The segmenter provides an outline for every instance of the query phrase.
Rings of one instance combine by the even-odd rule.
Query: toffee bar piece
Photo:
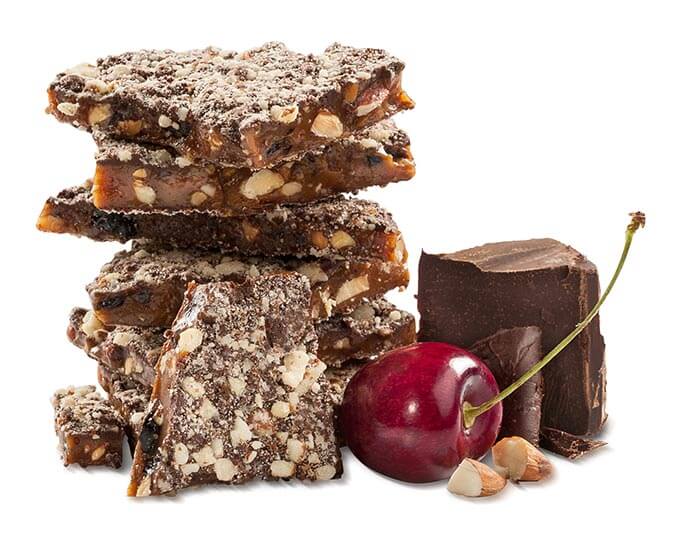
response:
[[[97,241],[114,241],[125,242],[137,238],[144,238],[163,245],[186,248],[217,249],[223,252],[257,256],[314,256],[319,257],[330,256],[375,258],[388,262],[405,262],[407,254],[402,237],[390,214],[375,203],[363,200],[340,197],[290,208],[279,208],[269,212],[242,217],[225,217],[209,212],[173,212],[161,211],[124,213],[103,211],[94,207],[89,187],[81,186],[62,191],[59,195],[48,199],[38,219],[37,228],[43,232],[64,233],[84,236]]]
[[[89,357],[95,360],[106,369],[134,383],[151,387],[155,378],[155,366],[160,354],[164,339],[164,328],[151,328],[122,326],[113,328],[104,326],[93,312],[80,308],[76,308],[71,311],[67,333],[69,340],[76,346],[84,350]],[[106,391],[110,393],[110,388],[104,387]]]
[[[541,343],[541,330],[537,327],[520,327],[509,329],[503,329],[471,346],[469,350],[484,362],[493,374],[501,391],[506,388],[527,371],[542,358]],[[520,436],[536,446],[539,441],[543,387],[543,377],[539,372],[503,402],[503,414],[499,437]]]
[[[384,121],[348,138],[337,141],[320,150],[307,153],[297,160],[256,171],[245,168],[223,168],[212,165],[196,164],[163,148],[116,140],[100,134],[94,134],[99,147],[92,192],[96,208],[122,211],[163,209],[172,210],[212,210],[228,216],[248,214],[271,209],[278,205],[302,204],[326,198],[340,193],[353,192],[372,186],[380,186],[412,178],[415,170],[410,151],[408,136],[389,121]]]
[[[326,366],[315,356],[316,338],[309,311],[311,293],[308,279],[298,274],[262,276],[239,284],[231,282],[189,286],[183,305],[173,325],[158,366],[158,375],[135,453],[129,495],[136,496],[170,494],[186,487],[217,482],[239,484],[255,479],[280,479],[327,480],[341,475],[340,453],[335,438],[332,401],[323,372]]]
[[[452,343],[466,348],[500,329],[531,325],[540,327],[542,334],[542,350],[544,355],[566,336],[588,313],[599,299],[599,281],[596,267],[582,255],[570,247],[551,239],[537,239],[525,241],[494,243],[450,254],[434,255],[423,253],[420,261],[418,303],[421,318],[419,339]],[[543,370],[545,388],[542,412],[542,425],[577,435],[588,435],[598,432],[605,420],[605,378],[604,345],[597,317],[562,353]]]
[[[541,429],[540,444],[543,448],[565,457],[571,460],[575,460],[593,451],[606,445],[606,442],[586,437],[573,435],[559,430],[545,427]]]
[[[312,288],[312,317],[323,318],[352,309],[366,298],[376,298],[395,288],[407,287],[409,275],[405,264],[371,259],[317,259],[312,261],[293,259],[278,260],[246,257],[237,258],[215,253],[161,249],[146,243],[135,243],[130,251],[118,252],[111,262],[104,265],[99,275],[87,288],[95,314],[104,325],[170,326],[182,302],[187,285],[192,281],[199,283],[232,281],[236,282],[266,274],[294,271],[309,277]]]
[[[282,43],[269,43],[239,54],[212,48],[182,52],[163,50],[142,50],[99,59],[96,65],[81,65],[59,74],[48,89],[49,111],[58,119],[89,130],[98,130],[124,138],[172,147],[185,156],[202,159],[224,166],[264,168],[340,138],[415,105],[401,89],[402,62],[379,49],[360,49],[334,44],[321,55],[304,55],[290,51]]]
[[[346,362],[340,367],[331,367],[327,368],[325,375],[328,382],[330,391],[334,405],[338,408],[342,403],[343,398],[347,386],[352,377],[362,368],[368,364],[375,361],[379,357],[375,356],[367,359],[353,360]]]
[[[381,299],[361,304],[349,314],[335,316],[316,325],[319,342],[319,358],[331,367],[339,367],[349,361],[367,359],[395,348],[410,345],[416,341],[416,328],[414,315],[397,308],[385,299]]]
[[[55,427],[59,442],[63,460],[65,465],[78,464],[83,467],[101,465],[119,468],[122,462],[122,441],[124,434],[124,422],[109,402],[101,398],[94,386],[82,386],[63,389],[56,391],[51,401],[55,411]]]

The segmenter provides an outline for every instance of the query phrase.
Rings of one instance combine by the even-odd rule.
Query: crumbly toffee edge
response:
[[[324,375],[325,365],[314,355],[317,339],[308,314],[309,286],[306,277],[286,274],[268,276],[241,284],[219,283],[190,286],[183,307],[176,318],[157,369],[159,375],[135,455],[130,495],[167,494],[192,485],[218,482],[238,484],[253,479],[286,479],[294,477],[315,480],[332,479],[341,473],[340,456],[335,437],[331,397]]]
[[[335,329],[335,325],[342,324],[350,331],[361,337],[366,337],[373,334],[377,334],[381,336],[389,336],[398,329],[414,320],[414,316],[409,312],[399,309],[393,304],[384,298],[365,302],[356,307],[351,313],[333,317],[318,324],[317,329],[320,334]]]
[[[92,134],[97,145],[96,162],[101,164],[110,162],[115,163],[135,162],[141,165],[159,168],[183,168],[194,165],[200,165],[199,161],[195,162],[180,154],[170,147],[161,147],[147,143],[138,143],[117,138],[98,130]],[[410,137],[391,120],[384,120],[360,131],[348,137],[335,141],[333,145],[340,145],[346,148],[352,146],[365,150],[373,150],[386,153],[398,154],[410,145]],[[295,159],[300,160],[304,157],[318,158],[326,147],[322,147],[303,154],[297,155]],[[205,162],[203,166],[213,165]]]
[[[110,366],[112,362],[107,353],[120,360],[124,356],[124,363],[120,362],[126,381],[132,376],[135,381],[148,382],[152,378],[146,376],[154,367],[159,357],[161,348],[165,340],[164,333],[165,329],[156,327],[112,326],[106,326],[100,321],[92,310],[76,307],[70,311],[68,330],[68,336],[73,344],[86,352],[88,356],[105,366]],[[118,373],[118,369],[111,369],[111,373]]]
[[[222,129],[233,134],[252,124],[273,120],[276,109],[318,102],[327,94],[345,84],[368,80],[379,70],[386,70],[394,74],[401,73],[404,63],[380,49],[366,48],[362,49],[336,44],[331,45],[320,55],[306,55],[291,51],[283,43],[271,42],[242,53],[212,48],[179,52],[168,50],[143,50],[100,58],[95,65],[82,64],[59,74],[49,88],[62,94],[65,101],[83,97],[96,101],[133,101],[135,105],[166,118],[166,128],[182,128],[173,118],[190,123],[198,122],[207,127]]]
[[[57,390],[52,397],[52,402],[55,412],[55,418],[57,429],[64,434],[94,435],[100,435],[104,433],[118,433],[123,429],[124,421],[108,401],[102,398],[93,385],[76,387],[72,386]]]

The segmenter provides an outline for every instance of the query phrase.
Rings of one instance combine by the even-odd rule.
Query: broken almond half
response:
[[[531,443],[521,437],[514,436],[503,438],[492,447],[493,460],[496,471],[504,477],[514,481],[538,481],[544,479],[552,473],[552,466],[549,460]]]
[[[475,460],[467,458],[463,460],[453,473],[448,483],[448,490],[454,494],[469,497],[481,497],[494,495],[503,489],[506,484],[506,479],[487,465]]]

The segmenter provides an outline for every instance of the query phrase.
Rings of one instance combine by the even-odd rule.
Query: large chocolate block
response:
[[[470,347],[469,350],[483,361],[494,375],[501,391],[507,387],[532,367],[542,357],[541,346],[541,330],[537,327],[526,327],[500,330]],[[543,387],[543,374],[538,373],[501,403],[503,407],[502,424],[498,438],[513,436],[523,437],[534,445],[538,445],[540,428]]]
[[[422,254],[419,271],[418,305],[421,317],[419,339],[439,341],[467,347],[501,329],[533,325],[542,329],[542,349],[545,354],[568,334],[588,313],[599,299],[599,281],[596,267],[582,255],[570,247],[551,239],[494,243],[450,254]],[[604,343],[597,317],[558,357],[543,370],[545,387],[542,417],[542,425],[577,435],[588,435],[597,432],[605,422],[605,380]]]
[[[332,396],[323,373],[326,367],[315,355],[317,344],[309,309],[311,291],[308,279],[297,273],[264,276],[238,284],[230,282],[189,286],[183,306],[173,324],[157,368],[158,374],[136,448],[129,494],[133,496],[169,494],[190,486],[211,483],[241,484],[253,479],[282,479],[327,480],[341,475],[341,462],[334,431]]]

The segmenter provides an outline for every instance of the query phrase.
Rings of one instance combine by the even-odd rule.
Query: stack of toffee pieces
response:
[[[415,341],[415,318],[383,299],[385,292],[408,285],[405,244],[391,216],[375,203],[342,195],[368,187],[412,178],[414,169],[407,136],[387,118],[414,105],[401,88],[402,63],[383,51],[334,45],[320,55],[296,54],[277,42],[239,54],[211,48],[179,53],[171,51],[139,51],[112,56],[60,73],[49,89],[49,112],[60,120],[91,132],[98,146],[94,180],[48,199],[37,223],[41,231],[79,235],[101,241],[131,242],[129,248],[116,254],[88,287],[92,310],[74,309],[68,331],[70,340],[98,362],[98,381],[109,397],[104,400],[93,386],[63,388],[54,397],[56,424],[66,464],[121,466],[124,433],[135,451],[129,495],[171,494],[184,487],[215,482],[242,483],[255,478],[321,480],[339,477],[342,469],[333,413],[350,375],[380,352]]]

